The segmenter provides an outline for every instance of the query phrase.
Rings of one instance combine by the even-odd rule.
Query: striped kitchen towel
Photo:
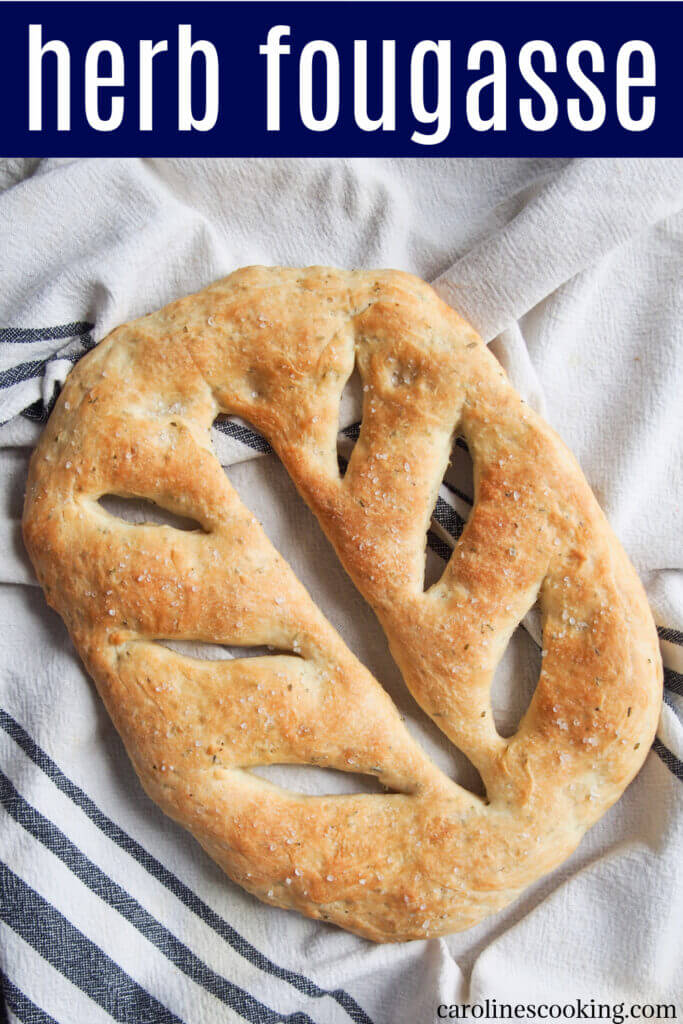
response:
[[[0,872],[0,978],[8,1021],[90,1024],[98,1021],[412,1024],[436,1020],[439,1004],[585,999],[661,1003],[680,1000],[680,859],[683,853],[683,600],[681,440],[681,210],[683,169],[676,161],[52,161],[0,162],[0,251],[5,253],[0,300],[0,477],[4,490],[0,568]],[[665,702],[653,751],[623,799],[594,827],[568,862],[502,913],[461,936],[378,948],[330,927],[261,905],[229,882],[192,839],[148,802],[60,621],[45,605],[23,550],[19,524],[28,457],[70,367],[118,323],[158,307],[246,263],[398,266],[435,281],[441,295],[476,325],[527,401],[544,414],[569,443],[643,580],[657,621],[665,669]],[[430,755],[466,785],[473,783],[471,766],[449,746],[408,698],[380,634],[264,438],[236,418],[220,418],[212,429],[216,452],[242,497],[348,643],[382,681]],[[437,578],[467,518],[473,494],[467,445],[457,440],[428,535],[427,581]],[[528,704],[539,668],[538,624],[531,614],[514,636],[493,685],[496,720],[509,732]],[[273,768],[269,777],[299,790],[358,791],[363,782],[312,768]],[[347,460],[359,431],[360,397],[349,387],[342,406],[339,458]]]

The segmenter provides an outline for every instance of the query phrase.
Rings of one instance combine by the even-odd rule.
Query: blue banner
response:
[[[57,2],[0,4],[1,139],[3,155],[403,156],[673,156],[682,154],[681,105],[680,3],[373,3],[240,3]]]

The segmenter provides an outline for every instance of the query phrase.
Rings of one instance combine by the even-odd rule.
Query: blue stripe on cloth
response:
[[[664,686],[673,693],[683,696],[683,674],[680,673],[670,668],[664,667]]]
[[[255,450],[267,455],[273,451],[271,444],[259,433],[252,428],[243,424],[236,423],[229,419],[221,416],[215,420],[213,426],[223,433]],[[358,440],[361,423],[355,423],[343,429],[342,433],[348,438],[354,441]]]
[[[7,980],[1,969],[0,970],[0,1024],[9,1024],[8,1009],[8,1005],[6,1001],[3,985]]]
[[[86,334],[78,338],[82,351],[62,352],[55,353],[46,360],[20,364],[12,370],[19,370],[21,374],[26,374],[25,379],[35,379],[44,375],[46,367],[52,363],[62,360],[66,360],[73,364],[79,361],[85,353],[94,348],[96,344],[90,335]],[[62,386],[55,380],[51,397],[46,402],[42,397],[26,407],[21,411],[21,415],[30,420],[42,423],[46,423],[51,413]],[[14,379],[4,385],[8,387],[21,381]],[[0,390],[3,386],[0,382]],[[31,372],[26,371],[28,367]]]
[[[21,796],[7,777],[0,770],[0,801],[14,820],[55,855],[96,895],[120,914],[179,969],[192,980],[250,1022],[297,1021],[301,1024],[314,1024],[309,1016],[301,1012],[288,1015],[276,1012],[239,987],[211,969],[168,929],[143,908],[139,902],[84,855],[62,831]]]
[[[32,421],[44,424],[47,422],[56,401],[59,391],[56,385],[53,390],[53,395],[46,405],[42,398],[28,406],[21,412],[22,416]]]
[[[43,376],[46,366],[50,363],[62,360],[67,360],[73,364],[79,361],[83,354],[94,347],[94,341],[87,335],[79,339],[83,351],[67,352],[56,352],[48,358],[41,360],[25,361],[0,372],[0,389],[5,389],[26,380]]]
[[[683,632],[667,627],[661,626],[657,626],[657,632],[660,638],[666,641],[679,645],[683,645]]]
[[[0,990],[4,996],[6,1006],[22,1024],[59,1024],[56,1020],[30,1000],[0,969]],[[4,1021],[8,1020],[5,1015]]]
[[[231,420],[221,416],[214,421],[213,426],[221,432],[242,443],[256,451],[263,454],[270,454],[273,450],[270,444],[263,436],[252,429],[242,424],[236,423]]]
[[[683,781],[683,762],[656,737],[652,748],[655,752],[669,769],[679,780]]]
[[[357,441],[360,435],[361,422],[356,422],[343,429],[342,432],[347,438],[352,440]]]
[[[66,339],[80,335],[86,334],[93,328],[93,324],[83,321],[75,321],[68,324],[42,328],[28,328],[6,327],[0,328],[0,343],[29,343],[41,340]]]
[[[432,550],[441,558],[446,562],[450,558],[452,551],[451,547],[441,538],[431,530],[428,530],[427,535],[427,545]]]
[[[5,389],[16,384],[35,377],[42,376],[47,360],[36,360],[24,362],[0,372],[0,389]]]
[[[456,541],[461,535],[465,526],[465,521],[453,507],[441,497],[437,497],[436,503],[433,514],[433,517],[440,526]],[[448,556],[450,558],[450,548]]]
[[[289,983],[305,995],[316,998],[329,997],[335,1000],[356,1024],[372,1024],[371,1019],[347,992],[341,989],[325,990],[303,975],[275,964],[244,938],[183,882],[99,809],[89,796],[64,774],[55,762],[35,742],[21,725],[4,710],[0,708],[0,725],[59,789],[75,803],[105,835],[130,855],[237,952],[259,969]]]
[[[671,709],[677,717],[683,724],[683,710],[680,709],[673,697],[669,695],[667,689],[664,689],[663,694],[663,699],[666,705],[671,708]]]
[[[117,964],[55,908],[4,864],[0,861],[0,917],[50,964],[90,998],[101,1006],[114,1020],[127,1024],[182,1024],[181,1020],[135,981]]]
[[[444,479],[442,482],[445,487],[452,493],[453,493],[457,496],[463,501],[471,506],[473,505],[473,500],[464,492]]]

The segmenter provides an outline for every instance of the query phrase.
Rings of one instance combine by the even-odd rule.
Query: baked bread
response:
[[[402,272],[251,267],[113,331],[71,372],[32,459],[24,515],[24,540],[49,603],[61,614],[150,797],[193,834],[230,877],[263,901],[332,922],[375,941],[419,939],[467,928],[498,909],[563,860],[636,774],[653,740],[661,700],[662,674],[655,629],[640,583],[573,458],[556,434],[521,400],[478,335],[423,282]],[[486,787],[485,799],[459,787],[433,764],[411,737],[387,693],[346,647],[235,493],[210,446],[210,426],[219,413],[240,415],[267,437],[334,546],[347,572],[379,618],[406,684],[422,708],[476,766]],[[514,737],[497,733],[489,698],[492,675],[514,628],[539,599],[543,625],[542,671],[533,699]],[[465,436],[473,459],[476,502],[439,582],[423,590],[426,534],[455,433]],[[272,763],[310,764],[375,775],[390,793],[304,797],[271,784],[248,769]],[[363,426],[343,478],[337,460],[338,404],[355,364],[364,384]],[[97,502],[107,494],[143,497],[198,524],[194,531],[122,522]],[[157,641],[176,639],[277,648],[272,655],[214,662],[180,655]]]

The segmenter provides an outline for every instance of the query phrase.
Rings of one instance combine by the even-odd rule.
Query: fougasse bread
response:
[[[403,272],[249,267],[112,332],[70,373],[32,459],[24,515],[25,542],[49,603],[60,613],[151,799],[191,832],[234,881],[267,903],[328,921],[375,941],[410,940],[468,928],[512,901],[525,887],[562,862],[637,773],[653,740],[661,699],[662,673],[655,627],[640,583],[574,459],[553,430],[522,401],[476,332],[425,283]],[[333,545],[344,568],[378,617],[407,687],[424,711],[480,771],[485,798],[461,788],[436,767],[412,738],[387,693],[342,641],[236,494],[212,450],[209,428],[219,413],[241,416],[267,438]],[[542,666],[536,691],[515,735],[505,738],[496,731],[490,700],[491,679],[515,627],[538,600],[542,617]],[[439,581],[424,590],[425,537],[456,433],[465,438],[473,460],[475,497],[472,513]],[[291,793],[249,771],[252,767],[286,762],[376,775],[388,792],[316,796]],[[195,530],[126,522],[105,511],[98,499],[108,494],[142,497],[195,522]],[[340,397],[356,366],[363,382],[363,425],[344,475],[336,453]],[[242,646],[272,645],[273,654],[217,662],[182,655],[160,642],[183,639]]]

